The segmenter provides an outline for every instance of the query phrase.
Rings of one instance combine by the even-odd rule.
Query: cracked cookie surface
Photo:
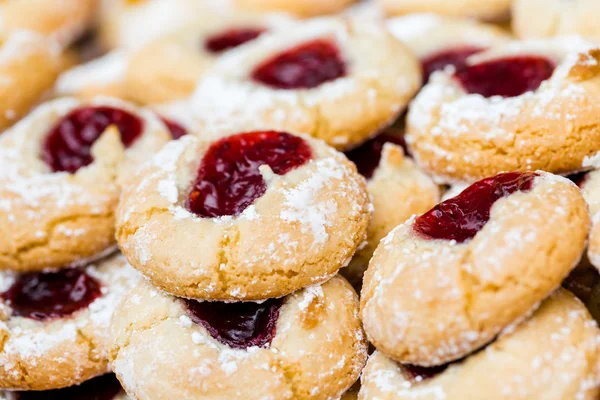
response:
[[[0,300],[0,387],[4,389],[17,390],[46,390],[71,386],[108,372],[108,327],[110,319],[122,297],[127,293],[139,278],[139,274],[129,266],[122,255],[115,255],[83,268],[86,273],[101,284],[101,296],[97,298],[86,307],[66,316],[42,321],[14,315],[9,301]],[[4,293],[10,288],[18,277],[18,273],[8,272],[0,272],[0,291]]]
[[[577,187],[565,178],[538,172],[529,191],[515,193],[496,201],[491,208],[490,218],[471,239],[464,241],[426,238],[415,230],[415,218],[399,226],[380,242],[366,272],[361,295],[361,313],[366,331],[371,342],[382,352],[399,362],[424,366],[438,365],[461,358],[489,342],[503,329],[526,315],[554,290],[577,264],[584,249],[590,222],[586,204]],[[443,210],[451,215],[461,215],[461,209],[453,207],[452,203],[441,203],[427,214]]]
[[[0,261],[2,268],[20,271],[41,270],[47,268],[59,268],[93,258],[114,248],[114,214],[121,186],[135,171],[140,163],[158,151],[170,138],[165,125],[151,112],[137,109],[129,104],[115,100],[97,99],[87,102],[70,99],[60,99],[42,105],[21,122],[0,136],[0,183]],[[73,173],[65,172],[52,172],[51,167],[43,159],[43,146],[52,127],[74,110],[87,107],[109,106],[129,111],[143,122],[143,128],[138,139],[125,150],[116,128],[108,128],[91,146],[92,162]]]
[[[284,175],[277,175],[268,168],[258,168],[266,186],[265,192],[237,216],[204,218],[190,212],[186,206],[199,166],[212,143],[189,135],[170,143],[143,168],[129,187],[125,189],[117,213],[117,239],[120,247],[131,263],[156,285],[166,291],[184,297],[218,300],[259,300],[286,295],[305,286],[326,281],[345,265],[365,237],[370,217],[370,204],[364,179],[344,156],[321,142],[304,135],[300,136],[311,149],[312,155],[309,161]]]
[[[418,382],[408,378],[404,367],[377,351],[371,356],[363,373],[359,400],[396,400],[479,399],[484,398],[492,400],[508,399],[523,400],[536,398],[553,400],[572,399],[590,400],[597,399],[600,394],[600,370],[599,366],[600,332],[597,325],[583,305],[569,292],[559,289],[536,310],[531,317],[503,333],[492,344],[461,361],[451,364],[438,374]]]
[[[216,399],[241,397],[283,399],[327,399],[339,397],[355,382],[366,360],[367,346],[358,316],[358,299],[351,287],[343,278],[336,276],[326,283],[304,289],[284,298],[276,324],[275,334],[269,346],[234,349],[214,339],[202,325],[194,323],[181,300],[165,294],[143,281],[133,290],[113,318],[111,329],[114,342],[111,348],[111,362],[113,369],[128,392],[138,399]]]

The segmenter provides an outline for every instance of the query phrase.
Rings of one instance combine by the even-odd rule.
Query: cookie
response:
[[[455,71],[445,70],[435,74],[412,103],[407,118],[407,141],[411,151],[419,164],[444,183],[471,182],[505,171],[543,170],[559,174],[566,174],[590,167],[590,159],[600,151],[600,70],[597,63],[600,58],[600,50],[592,43],[576,37],[512,42],[475,55],[467,59],[467,66]]]
[[[164,294],[144,281],[132,291],[114,317],[111,326],[114,343],[111,349],[111,366],[128,392],[137,399],[231,399],[235,398],[315,400],[337,398],[350,388],[358,377],[367,357],[367,345],[358,315],[358,299],[351,287],[343,278],[337,276],[319,286],[312,286],[281,299],[271,299],[261,303],[235,303],[201,302],[180,299]]]
[[[442,70],[449,66],[457,68],[464,66],[468,57],[489,48],[506,42],[510,36],[503,30],[493,25],[479,22],[468,19],[430,14],[410,14],[408,15],[391,18],[386,22],[391,33],[411,49],[421,62],[425,83],[429,80],[430,75],[435,71]]]
[[[272,12],[276,11],[285,12],[302,17],[311,17],[328,14],[334,14],[342,11],[346,8],[357,2],[357,0],[232,0],[233,5],[241,9],[265,12]]]
[[[379,23],[362,19],[346,18],[323,18],[300,24],[280,32],[266,33],[254,41],[221,57],[199,83],[191,100],[200,131],[216,126],[232,130],[273,129],[307,133],[339,149],[349,149],[372,137],[380,130],[395,121],[421,84],[420,66],[414,56]]]
[[[408,399],[416,400],[453,399],[506,399],[517,400],[540,399],[556,400],[571,399],[597,399],[600,395],[600,332],[595,322],[581,303],[571,294],[561,289],[548,299],[529,319],[501,335],[483,350],[477,352],[458,362],[436,368],[421,368],[397,364],[378,351],[371,356],[363,373],[359,399],[397,400]]]
[[[366,272],[361,295],[361,314],[368,337],[377,349],[399,362],[424,366],[440,365],[466,356],[492,340],[502,329],[524,317],[555,289],[577,264],[583,252],[590,223],[586,204],[577,187],[567,179],[543,172],[503,173],[475,183],[456,197],[441,203],[419,217],[414,217],[396,228],[380,242]]]
[[[345,276],[355,287],[360,287],[362,278],[375,249],[380,241],[384,237],[394,228],[404,222],[413,215],[423,213],[438,203],[440,198],[440,191],[437,185],[424,173],[404,154],[402,138],[396,132],[390,131],[382,134],[347,153],[348,158],[356,164],[360,173],[367,178],[367,187],[374,209],[367,235],[367,242],[355,254],[348,267],[340,270],[341,274]]]
[[[97,257],[99,253],[110,251],[115,245],[114,213],[120,192],[120,187],[136,170],[139,164],[157,152],[171,138],[165,126],[151,111],[142,110],[122,101],[100,98],[87,102],[66,98],[45,103],[20,122],[0,136],[0,268],[21,271],[37,271],[49,268],[58,268]]]
[[[0,38],[0,58],[2,62],[0,66],[0,78],[4,84],[0,97],[0,131],[4,130],[15,122],[27,112],[52,86],[61,69],[61,51],[57,43],[36,33],[27,31],[20,31],[11,35]]]
[[[376,0],[388,15],[400,15],[414,13],[431,13],[457,17],[467,17],[490,21],[502,21],[508,19],[510,10],[511,0],[490,0],[486,1],[472,0]]]
[[[129,291],[140,275],[127,264],[123,256],[117,255],[101,260],[97,264],[84,267],[45,272],[20,274],[12,272],[0,272],[0,338],[3,344],[0,354],[0,388],[14,390],[46,390],[76,385],[94,377],[108,372],[108,327],[109,321],[122,297]]]
[[[130,262],[160,288],[177,296],[213,300],[262,300],[286,295],[308,285],[324,282],[345,265],[365,238],[370,216],[370,204],[364,180],[344,156],[321,142],[304,135],[298,136],[283,132],[259,131],[236,134],[213,142],[189,135],[170,143],[147,164],[123,193],[117,212],[117,241]]]
[[[592,222],[592,227],[590,231],[589,238],[587,256],[591,264],[600,270],[600,192],[600,170],[595,170],[584,175],[580,175],[576,183],[580,186],[583,196],[588,204]]]
[[[106,374],[87,381],[81,384],[62,389],[57,389],[46,391],[30,391],[0,392],[0,400],[91,400],[132,400],[126,395],[119,382],[113,374]]]
[[[55,84],[53,92],[54,96],[58,97],[65,96],[73,96],[82,99],[92,99],[97,96],[106,96],[119,98],[129,100],[125,85],[125,77],[130,60],[130,56],[126,50],[114,50],[101,57],[92,60],[86,63],[75,66],[63,72],[58,78]]]
[[[134,53],[127,68],[125,82],[127,91],[134,100],[142,104],[153,104],[171,102],[189,97],[193,92],[198,81],[206,70],[222,55],[243,44],[254,40],[266,32],[281,29],[291,23],[291,19],[282,15],[272,15],[264,16],[260,14],[221,12],[214,12],[205,16],[206,22],[201,24],[191,24],[150,43]]]
[[[106,49],[114,49],[118,48],[133,49],[140,48],[153,40],[178,29],[183,25],[194,23],[202,24],[206,22],[203,17],[209,7],[223,7],[225,2],[219,2],[191,0],[102,0],[98,21],[99,40]]]
[[[0,17],[2,21],[0,28],[0,36],[5,37],[22,30],[34,31],[57,41],[63,45],[67,45],[73,42],[91,27],[92,15],[96,5],[96,0],[5,0],[0,5]]]
[[[600,14],[600,3],[594,0],[579,0],[569,1],[553,0],[549,1],[539,0],[512,0],[512,27],[516,35],[521,38],[536,38],[575,34],[591,37],[600,37],[600,29],[597,24],[594,17]]]

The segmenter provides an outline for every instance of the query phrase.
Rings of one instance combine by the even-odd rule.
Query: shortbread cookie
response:
[[[265,128],[307,133],[323,140],[339,149],[348,149],[356,146],[396,120],[422,82],[420,68],[415,57],[378,22],[349,18],[324,18],[297,25],[284,31],[270,34],[266,33],[248,45],[224,55],[199,83],[192,100],[195,112],[203,127],[223,126],[235,130],[261,129]]]
[[[327,14],[332,14],[340,12],[351,5],[357,2],[357,0],[233,0],[232,3],[239,8],[256,11],[267,11],[271,12],[276,11],[286,12],[292,14],[302,17],[312,17]]]
[[[512,27],[516,35],[522,38],[548,37],[572,34],[579,34],[590,37],[600,37],[600,28],[595,17],[600,15],[600,3],[595,0],[512,0]]]
[[[370,216],[370,204],[364,180],[344,156],[328,146],[305,135],[299,136],[273,131],[260,131],[233,135],[215,142],[206,141],[190,135],[170,143],[143,168],[130,186],[124,190],[117,212],[117,238],[119,245],[131,263],[159,287],[178,296],[212,300],[259,300],[286,295],[308,285],[324,282],[345,265],[365,238]]]
[[[107,355],[108,323],[122,297],[138,279],[139,274],[129,266],[123,256],[116,255],[82,268],[62,269],[55,272],[24,273],[0,272],[0,338],[3,344],[0,354],[0,388],[15,390],[47,390],[75,385],[108,371]]]
[[[0,400],[132,400],[126,394],[117,378],[112,374],[106,374],[87,381],[82,384],[65,388],[46,391],[30,391],[0,392]]]
[[[399,226],[380,242],[366,272],[361,297],[361,310],[366,333],[376,348],[399,362],[424,366],[438,365],[461,358],[489,342],[504,328],[522,318],[555,289],[576,265],[584,249],[590,222],[586,204],[577,187],[567,179],[543,172],[501,174],[478,182],[466,189],[458,196],[441,203],[426,213]]]
[[[511,0],[488,0],[484,1],[476,0],[375,0],[380,4],[388,15],[400,15],[414,13],[431,13],[459,17],[468,17],[491,21],[499,21],[506,20],[509,15],[510,10]]]
[[[388,28],[394,36],[405,43],[421,61],[424,78],[426,82],[434,71],[442,70],[450,65],[459,68],[465,65],[466,60],[469,56],[505,42],[509,39],[509,35],[503,30],[493,25],[462,18],[450,17],[433,14],[412,14],[393,18],[387,21]]]
[[[5,0],[0,3],[0,36],[5,37],[22,30],[29,30],[37,32],[59,42],[63,45],[67,45],[73,42],[91,26],[93,12],[96,4],[95,0]]]
[[[504,171],[539,169],[561,174],[567,174],[589,167],[586,158],[595,155],[600,149],[600,50],[593,44],[576,37],[554,39],[513,42],[470,57],[466,66],[454,72],[448,70],[436,73],[412,103],[407,119],[407,142],[418,163],[445,182],[471,182]]]
[[[34,111],[26,118],[0,136],[0,260],[0,268],[22,271],[29,271],[63,267],[93,257],[114,247],[114,213],[122,184],[134,173],[138,165],[158,151],[171,138],[165,126],[151,111],[138,109],[124,102],[108,99],[98,99],[87,102],[67,98],[48,102]]]
[[[596,170],[586,174],[580,179],[578,183],[581,188],[582,193],[589,207],[590,214],[592,219],[592,227],[590,231],[587,256],[591,264],[600,270],[600,170]]]
[[[223,1],[175,0],[102,0],[99,21],[99,32],[100,40],[104,46],[109,49],[123,48],[130,49],[140,48],[153,40],[178,29],[183,25],[193,23],[201,24],[207,22],[204,18],[208,6],[220,7],[224,6]]]
[[[504,333],[493,343],[463,360],[449,365],[431,368],[421,368],[397,364],[378,351],[371,356],[362,376],[362,385],[359,396],[360,400],[427,400],[450,399],[524,400],[535,399],[558,400],[571,399],[594,400],[600,397],[600,330],[582,304],[571,293],[560,290],[543,303],[531,318]]]
[[[125,50],[115,50],[99,58],[97,58],[84,64],[78,65],[62,73],[57,80],[54,89],[54,96],[74,96],[83,99],[91,99],[99,95],[108,96],[124,99],[128,99],[125,84],[126,72],[129,64],[130,56]]]
[[[61,69],[61,51],[57,43],[44,37],[37,33],[25,31],[21,31],[0,39],[0,78],[2,82],[2,89],[0,93],[0,132],[15,122],[27,112],[52,86]]]
[[[292,19],[279,15],[263,16],[259,14],[214,12],[206,17],[206,22],[202,24],[192,24],[148,44],[134,54],[127,69],[125,83],[128,92],[137,103],[148,104],[166,103],[189,97],[193,92],[198,81],[206,70],[222,55],[243,44],[254,40],[266,32],[279,29],[291,23]]]
[[[413,215],[424,213],[440,201],[440,188],[404,154],[402,136],[396,136],[394,132],[386,132],[367,142],[347,154],[348,158],[356,164],[360,173],[367,178],[367,186],[374,208],[371,222],[368,229],[367,242],[355,254],[347,268],[343,268],[340,272],[356,287],[360,287],[363,274],[380,240],[384,237],[394,228],[404,222]]]
[[[344,278],[337,276],[319,286],[312,286],[281,299],[270,299],[260,303],[221,303],[179,299],[165,294],[144,281],[132,291],[112,320],[111,333],[115,339],[111,351],[111,364],[126,390],[137,399],[188,399],[232,399],[236,398],[313,400],[338,398],[355,383],[367,358],[367,345],[358,315],[358,297]]]

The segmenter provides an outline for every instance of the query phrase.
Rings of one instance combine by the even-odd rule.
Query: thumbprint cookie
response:
[[[461,192],[458,196],[442,202],[424,214],[412,218],[396,228],[380,242],[366,272],[361,295],[361,310],[365,331],[376,348],[398,362],[423,366],[439,365],[464,357],[492,340],[502,329],[524,317],[561,284],[578,262],[584,250],[590,222],[586,204],[578,188],[568,179],[543,172],[504,173],[479,181]]]
[[[501,21],[506,20],[509,15],[510,11],[511,0],[488,0],[484,1],[476,0],[376,0],[388,15],[400,15],[414,13],[431,13],[459,17],[467,17],[491,21]]]
[[[356,18],[323,18],[271,33],[267,33],[243,47],[222,56],[199,82],[191,101],[200,126],[211,127],[216,126],[231,129],[274,129],[307,133],[339,149],[350,149],[370,138],[397,119],[421,84],[420,66],[413,54],[378,22]]]
[[[588,204],[592,222],[592,226],[589,234],[588,249],[587,253],[588,259],[593,266],[600,270],[600,170],[596,170],[583,174],[579,174],[575,176],[576,182],[581,189],[583,196]]]
[[[232,135],[213,142],[188,135],[170,143],[148,163],[124,191],[117,212],[117,239],[120,247],[130,262],[161,289],[182,297],[227,301],[244,300],[259,300],[286,295],[308,285],[324,282],[347,264],[359,245],[365,240],[371,208],[364,179],[343,154],[308,136],[275,131],[254,131]]]
[[[158,151],[171,137],[165,126],[153,112],[139,109],[122,101],[98,98],[87,102],[66,98],[52,101],[40,106],[27,117],[0,136],[0,260],[1,269],[28,271],[58,268],[92,258],[115,247],[114,214],[120,192],[120,187],[137,169],[138,165]]]
[[[0,339],[3,345],[0,351],[0,388],[7,390],[45,390],[61,388],[79,384],[91,378],[108,372],[108,324],[120,300],[137,282],[139,274],[129,266],[123,256],[117,255],[100,261],[94,265],[40,272],[19,273],[5,271],[0,273]]]
[[[0,132],[7,128],[28,112],[52,86],[62,67],[61,49],[55,41],[44,37],[37,33],[28,31],[19,31],[5,37],[0,36],[0,79],[2,83],[2,89],[0,93]]]
[[[517,36],[523,38],[538,38],[574,34],[578,34],[589,37],[600,37],[600,30],[596,18],[600,13],[600,3],[595,0],[513,0],[512,7],[512,28]]]
[[[589,168],[588,159],[600,151],[600,47],[575,36],[555,39],[511,42],[474,55],[468,58],[464,67],[453,70],[445,70],[434,74],[413,102],[407,117],[407,140],[410,149],[418,163],[444,182],[472,182],[504,171],[543,170],[559,174],[566,174]]]
[[[358,315],[358,297],[351,287],[343,278],[337,276],[322,285],[312,286],[280,299],[270,299],[263,302],[202,302],[169,296],[142,280],[116,312],[111,324],[111,332],[114,339],[110,354],[113,369],[127,391],[138,399],[166,400],[171,399],[235,399],[242,398],[284,400],[325,400],[338,398],[354,384],[363,368],[367,355],[367,344]]]
[[[393,130],[389,130],[366,142],[359,147],[347,153],[348,158],[356,164],[359,172],[367,179],[367,189],[370,195],[374,208],[367,235],[367,242],[355,254],[348,267],[339,271],[356,287],[360,286],[363,274],[380,240],[384,237],[394,228],[404,222],[414,214],[422,214],[438,203],[440,198],[440,191],[438,186],[405,155],[403,137]]]
[[[291,23],[291,19],[282,15],[272,15],[264,16],[257,14],[222,12],[214,12],[206,17],[207,21],[202,24],[191,24],[148,44],[135,53],[132,57],[126,73],[126,86],[129,93],[135,101],[144,104],[154,104],[170,102],[189,97],[193,92],[198,81],[206,70],[221,56],[235,48],[254,40],[266,32],[281,29]]]
[[[393,35],[407,45],[421,61],[424,79],[426,83],[432,73],[450,66],[457,68],[464,66],[468,57],[489,48],[507,41],[510,36],[503,30],[493,25],[482,23],[467,19],[429,14],[411,14],[388,19],[387,24],[388,28]]]
[[[311,17],[328,14],[334,14],[342,11],[346,8],[357,2],[357,0],[233,0],[232,2],[237,8],[264,12],[275,12],[273,11],[285,12],[302,17]]]
[[[359,400],[428,400],[451,399],[523,400],[536,399],[558,400],[571,399],[594,400],[600,397],[600,330],[580,301],[566,291],[560,290],[546,300],[530,318],[502,333],[493,343],[459,361],[453,363],[427,368],[395,363],[378,350],[371,356],[363,373]]]
[[[126,394],[114,374],[107,374],[93,378],[78,385],[70,386],[66,388],[43,391],[12,391],[0,392],[0,400],[132,400]]]

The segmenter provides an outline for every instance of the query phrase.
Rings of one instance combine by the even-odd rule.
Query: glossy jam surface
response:
[[[252,73],[252,77],[255,81],[276,89],[309,89],[317,87],[324,83],[337,79],[346,75],[347,67],[339,48],[333,40],[317,39],[297,46],[279,54],[259,65]]]
[[[100,107],[89,107],[79,108],[71,112],[60,120],[50,131],[46,137],[42,147],[42,160],[55,172],[65,172],[74,173],[79,169],[92,163],[91,147],[94,143],[107,128],[112,125],[116,126],[120,133],[122,141],[125,147],[129,147],[141,136],[143,129],[143,121],[138,117],[126,111],[111,107],[102,106]]]
[[[527,92],[536,90],[542,82],[550,78],[554,72],[555,66],[553,62],[545,57],[533,56],[517,56],[493,60],[461,68],[456,71],[455,77],[467,92],[473,94],[479,94],[485,97],[499,96],[506,97],[515,97]]]
[[[214,53],[220,53],[234,48],[257,38],[266,31],[266,29],[253,27],[247,28],[233,28],[212,35],[203,43],[207,51]]]
[[[443,366],[427,367],[423,367],[406,364],[401,365],[402,371],[406,378],[413,382],[417,383],[432,378],[446,370],[450,364],[441,365]]]
[[[17,392],[17,400],[112,400],[123,391],[119,381],[113,374],[107,374],[102,376],[94,378],[83,383],[81,385],[68,387],[68,388],[36,392],[37,391]]]
[[[43,321],[69,316],[77,311],[86,307],[96,299],[102,296],[100,282],[87,274],[82,269],[74,268],[67,268],[54,272],[33,273],[21,274],[7,291],[0,295],[9,304],[13,315]]]
[[[227,303],[219,302],[200,302],[192,300],[185,300],[185,303],[194,322],[203,326],[214,339],[232,348],[243,349],[251,347],[268,347],[276,333],[276,326],[283,299],[270,299],[262,303],[246,302]]]
[[[426,213],[420,216],[415,220],[414,227],[415,232],[425,238],[452,240],[461,243],[473,238],[489,220],[491,209],[494,203],[501,198],[506,197],[518,191],[527,192],[532,188],[536,173],[528,172],[523,173],[514,172],[501,174],[480,181],[470,186],[458,195],[439,204]]]
[[[187,135],[187,130],[181,125],[173,120],[162,117],[160,117],[160,118],[165,125],[166,125],[170,132],[173,139],[178,139],[183,136]]]
[[[201,217],[210,218],[237,215],[241,213],[266,191],[266,184],[259,170],[259,166],[268,165],[275,174],[282,175],[308,162],[311,157],[311,148],[303,139],[284,132],[268,131],[260,131],[238,134],[222,139],[211,146],[206,153],[201,163],[196,180],[187,202],[188,210]]]
[[[405,154],[408,154],[408,150],[404,138],[401,136],[393,135],[385,132],[369,140],[358,147],[346,153],[346,156],[355,163],[359,172],[368,179],[371,178],[381,159],[383,147],[385,143],[392,143],[401,146],[404,150]]]
[[[471,47],[462,47],[438,52],[427,57],[421,61],[424,79],[425,84],[429,79],[432,73],[436,71],[442,70],[446,67],[451,65],[459,69],[464,68],[467,58],[472,55],[485,50],[485,48],[469,46]]]

